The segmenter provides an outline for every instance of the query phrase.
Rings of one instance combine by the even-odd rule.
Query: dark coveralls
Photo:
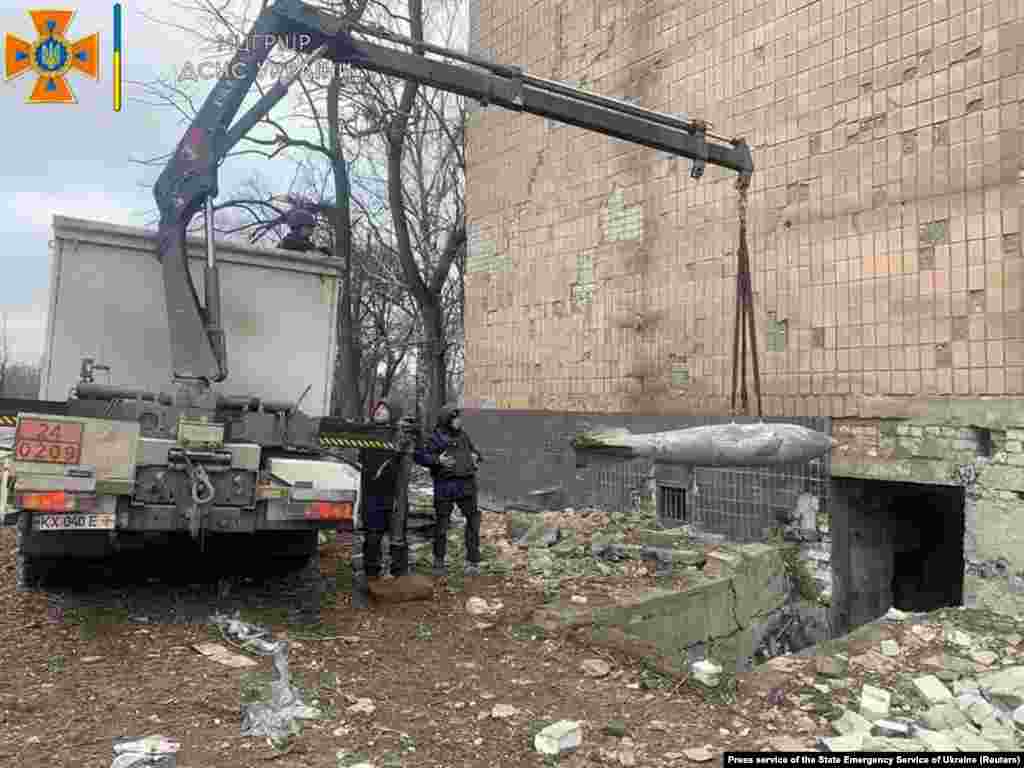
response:
[[[392,534],[391,547],[391,575],[403,575],[408,567],[408,556],[403,535],[398,542],[391,527],[401,466],[402,454],[394,450],[379,448],[361,448],[360,453],[360,463],[362,467],[362,500],[359,530],[355,531],[356,538],[361,534],[364,540],[362,548],[354,547],[354,553],[362,552],[365,574],[369,579],[381,576],[381,562],[382,540],[385,534]],[[386,404],[390,415],[389,425],[393,433],[392,442],[398,445],[400,441],[399,423],[402,416],[401,403],[389,400]]]
[[[477,501],[476,462],[474,456],[481,457],[465,430],[452,431],[450,420],[461,411],[456,405],[448,404],[441,409],[436,428],[415,455],[415,462],[430,469],[434,484],[435,533],[433,551],[435,568],[443,566],[446,555],[451,514],[456,504],[466,519],[465,542],[467,565],[477,565],[480,561],[480,526],[481,516]],[[455,466],[449,469],[442,466],[439,459],[443,453],[455,459]]]

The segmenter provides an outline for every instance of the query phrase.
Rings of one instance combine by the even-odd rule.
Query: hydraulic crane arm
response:
[[[212,90],[155,185],[154,194],[161,215],[158,252],[163,268],[175,379],[222,381],[227,376],[226,349],[219,316],[219,287],[213,250],[212,199],[217,193],[217,167],[228,152],[284,97],[296,74],[279,82],[233,125],[232,121],[276,42],[342,64],[416,82],[516,111],[526,112],[660,150],[692,161],[691,177],[701,178],[706,162],[738,172],[744,184],[754,170],[749,146],[741,139],[714,141],[704,122],[686,120],[529,75],[518,68],[493,64],[464,54],[348,22],[298,0],[279,0],[261,13],[247,39],[248,44],[237,52],[223,77]],[[201,305],[188,269],[185,234],[191,218],[206,205],[208,261],[204,277],[206,306]],[[363,37],[375,37],[413,49],[412,53],[366,41]],[[425,58],[425,53],[436,53],[451,61]]]

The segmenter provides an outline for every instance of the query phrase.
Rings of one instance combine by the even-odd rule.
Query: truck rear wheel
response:
[[[22,511],[16,529],[16,569],[15,578],[17,591],[24,592],[38,591],[43,585],[56,564],[56,559],[51,557],[42,557],[29,554],[29,539],[31,535],[31,512]]]
[[[297,532],[277,532],[266,534],[262,542],[265,547],[273,576],[278,577],[282,590],[293,603],[292,620],[298,623],[315,624],[319,622],[321,601],[324,590],[323,579],[320,572],[320,559],[318,530]]]

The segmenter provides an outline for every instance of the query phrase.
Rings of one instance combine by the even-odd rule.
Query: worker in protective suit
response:
[[[377,402],[371,413],[371,420],[376,426],[389,428],[391,433],[389,440],[394,447],[388,448],[369,447],[360,449],[361,479],[361,501],[359,521],[353,535],[353,572],[356,600],[359,607],[363,607],[369,580],[380,578],[382,569],[382,543],[384,535],[389,535],[391,570],[393,577],[408,574],[409,559],[405,528],[408,515],[408,490],[399,486],[408,483],[408,461],[406,454],[411,452],[412,428],[407,420],[403,419],[403,408],[397,399]]]
[[[316,218],[310,211],[300,208],[296,208],[289,212],[286,218],[290,231],[280,242],[278,247],[285,250],[300,252],[316,251],[328,256],[332,255],[329,250],[314,243],[312,238],[316,225]]]
[[[478,504],[476,474],[483,457],[461,425],[461,409],[452,403],[441,408],[436,429],[415,455],[416,462],[429,468],[434,482],[435,534],[433,552],[433,576],[440,578],[447,574],[446,557],[448,532],[453,508],[457,506],[466,519],[465,536],[466,561],[465,576],[479,576],[480,552],[480,529],[481,515]]]

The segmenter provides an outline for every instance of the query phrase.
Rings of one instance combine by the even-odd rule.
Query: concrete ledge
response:
[[[582,633],[592,643],[648,657],[655,652],[665,667],[685,671],[690,655],[703,656],[704,646],[713,645],[713,659],[726,667],[746,668],[762,630],[789,603],[789,584],[783,552],[790,547],[762,544],[717,549],[707,553],[708,564],[718,563],[721,573],[713,577],[704,577],[690,588],[679,591],[652,589],[627,602],[614,605],[580,606],[565,602],[545,606],[534,612],[533,622],[551,631],[572,630]]]

